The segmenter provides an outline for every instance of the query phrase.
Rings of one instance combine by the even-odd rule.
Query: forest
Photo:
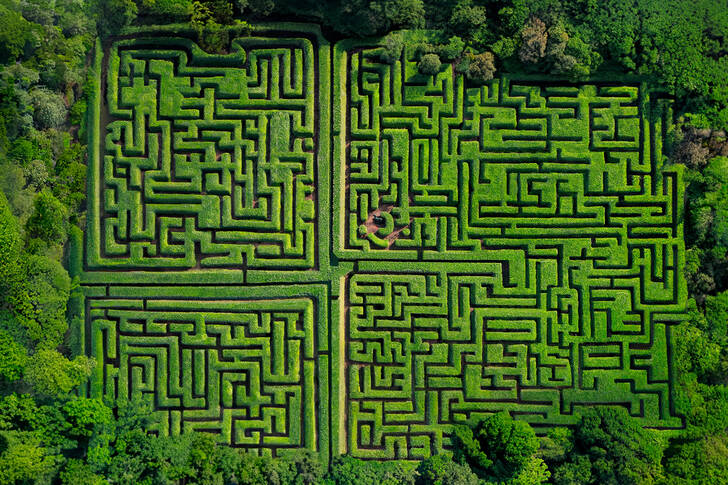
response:
[[[491,483],[515,485],[550,483],[561,485],[596,484],[728,484],[728,135],[728,4],[713,0],[349,0],[0,0],[0,367],[0,484],[198,484],[221,485],[306,484],[462,485]],[[169,304],[170,292],[156,294],[156,279],[149,294],[135,287],[142,285],[135,274],[118,277],[122,288],[111,291],[105,273],[120,268],[135,273],[156,256],[155,251],[167,250],[176,256],[184,251],[175,237],[197,238],[195,248],[187,247],[186,269],[196,270],[217,266],[228,271],[232,260],[248,251],[245,284],[257,283],[264,289],[252,292],[251,300],[262,299],[265,292],[281,297],[279,307],[254,309],[261,319],[293,319],[328,306],[340,295],[320,295],[311,289],[310,299],[300,298],[292,290],[272,288],[274,284],[291,281],[300,276],[302,285],[320,276],[324,293],[340,281],[346,281],[346,303],[351,327],[361,334],[360,346],[365,349],[367,325],[375,325],[364,316],[383,308],[366,300],[367,289],[379,284],[377,273],[389,272],[414,295],[426,299],[439,290],[431,288],[441,267],[421,261],[411,263],[420,279],[398,271],[399,265],[428,253],[439,262],[449,258],[438,253],[451,242],[436,241],[447,225],[428,222],[442,204],[431,194],[409,200],[414,216],[391,209],[353,206],[364,198],[355,190],[374,192],[365,176],[356,188],[343,178],[356,175],[354,168],[335,168],[330,179],[340,184],[345,195],[331,194],[332,203],[317,194],[329,194],[318,187],[321,176],[313,174],[313,146],[331,133],[332,145],[341,142],[338,150],[350,150],[349,141],[358,151],[360,171],[370,153],[389,142],[383,135],[373,149],[365,121],[346,126],[347,117],[366,104],[367,89],[381,81],[372,74],[384,72],[391,66],[402,65],[402,71],[427,86],[428,92],[415,83],[412,89],[423,100],[439,87],[456,78],[473,91],[463,89],[462,102],[483,110],[497,102],[466,93],[484,93],[482,86],[503,86],[503,79],[520,80],[531,89],[524,94],[517,91],[519,82],[509,81],[513,96],[527,98],[543,110],[519,121],[528,129],[531,118],[560,119],[545,108],[568,104],[570,96],[601,104],[596,109],[614,110],[603,115],[605,119],[631,119],[618,127],[622,138],[614,134],[614,143],[627,143],[640,126],[656,126],[651,133],[663,132],[662,159],[656,161],[651,176],[665,181],[655,199],[654,204],[683,191],[668,194],[668,180],[684,186],[684,194],[670,215],[680,220],[672,225],[682,227],[679,262],[656,271],[657,264],[633,247],[614,257],[640,260],[643,270],[652,263],[653,273],[675,271],[678,266],[685,270],[672,281],[676,288],[684,280],[687,292],[674,291],[683,310],[668,318],[665,352],[670,355],[669,376],[670,400],[668,414],[681,423],[677,426],[662,426],[660,422],[644,424],[636,415],[649,418],[652,411],[628,406],[577,406],[571,422],[533,426],[519,418],[519,412],[500,411],[446,428],[451,444],[441,453],[423,453],[415,437],[405,440],[411,451],[402,451],[399,444],[391,447],[393,458],[367,454],[354,445],[370,440],[367,414],[361,409],[363,426],[342,426],[342,435],[354,428],[362,435],[348,444],[348,453],[338,454],[332,444],[325,456],[304,445],[283,453],[261,453],[248,448],[222,445],[216,434],[193,430],[178,434],[158,431],[172,427],[161,418],[152,399],[110,400],[105,364],[99,361],[102,331],[87,335],[73,329],[88,328],[85,319],[99,318],[103,326],[112,314],[123,320],[130,309],[152,314],[155,310],[184,313],[184,304]],[[123,114],[131,103],[146,104],[147,91],[135,87],[134,69],[140,69],[146,53],[132,59],[134,48],[148,49],[148,32],[185,33],[180,52],[192,52],[204,61],[233,57],[247,48],[249,62],[253,48],[265,44],[259,25],[283,25],[270,30],[277,32],[297,23],[320,26],[320,38],[338,47],[331,49],[334,61],[339,54],[347,63],[318,67],[315,76],[303,54],[286,66],[270,63],[282,73],[290,71],[319,81],[330,72],[333,88],[356,100],[341,100],[341,114],[331,108],[332,127],[321,129],[326,117],[319,117],[315,128],[289,114],[271,114],[267,132],[284,140],[269,141],[269,157],[282,160],[280,168],[271,169],[270,184],[275,185],[275,176],[296,186],[276,198],[279,211],[295,213],[295,220],[278,226],[269,240],[288,241],[261,251],[266,239],[250,242],[243,237],[198,235],[212,224],[199,213],[200,227],[185,228],[176,209],[165,209],[171,216],[157,220],[157,227],[171,226],[169,241],[150,247],[113,251],[114,244],[135,246],[133,235],[124,240],[119,234],[133,233],[135,223],[112,221],[114,229],[100,230],[96,240],[83,244],[95,217],[103,220],[112,210],[111,197],[103,198],[91,187],[97,175],[91,168],[95,142],[102,147],[99,165],[122,149],[119,133],[131,133]],[[302,356],[310,347],[317,346],[309,362],[301,364],[301,373],[312,387],[320,384],[308,374],[310,368],[322,366],[333,376],[337,370],[326,359],[338,356],[314,333],[316,328],[306,315],[303,322],[290,323],[285,331],[301,341]],[[285,101],[290,112],[314,112],[328,86],[306,94],[307,83],[281,83],[280,92],[295,98],[301,90],[304,101],[283,99],[249,96],[256,104],[276,111]],[[93,111],[107,92],[108,79],[115,79],[121,94],[111,93],[106,99],[119,102],[107,132],[96,133],[99,115]],[[149,102],[163,109],[177,110],[191,132],[209,130],[208,119],[185,122],[192,104],[184,106],[177,93],[167,101]],[[662,215],[655,210],[645,214],[628,213],[625,228],[639,225],[636,219],[647,221],[643,228],[625,233],[640,240],[640,231],[667,234],[656,220]],[[227,303],[235,298],[233,290],[223,289],[217,299],[225,304],[187,319],[206,319],[211,328],[218,312],[235,313],[237,306]],[[330,252],[319,250],[314,231],[338,222],[344,227]],[[528,156],[531,145],[514,135],[480,140],[481,149],[489,143],[514,143],[514,152]],[[99,182],[122,187],[114,178],[131,180],[135,161],[127,161],[129,171],[108,168]],[[428,247],[416,256],[395,256],[396,264],[384,261],[377,251],[410,249],[417,244]],[[407,123],[386,118],[401,118],[414,112],[403,109],[392,113],[382,109],[382,129],[399,129]],[[647,111],[648,99],[640,97],[644,90],[654,99],[670,99],[666,123],[656,109]],[[403,160],[415,149],[397,142],[395,133],[392,137],[391,159]],[[301,404],[301,415],[326,416],[333,408],[320,409],[313,394],[306,394],[315,412]],[[594,351],[583,360],[594,359],[596,368],[613,366],[607,350]],[[353,370],[339,388],[331,387],[330,393],[357,390]],[[561,132],[566,162],[570,162],[567,143],[577,139],[568,126]],[[489,307],[473,291],[471,313],[487,313]],[[113,78],[101,67],[102,58],[123,66]],[[239,280],[227,276],[198,283],[228,286]],[[284,265],[295,266],[299,273],[318,272],[316,276],[283,275]],[[347,348],[349,362],[359,358],[363,367],[370,357]],[[114,202],[133,213],[133,194]],[[208,76],[238,78],[221,68]],[[355,76],[361,66],[359,83],[345,84],[346,76]],[[186,188],[174,203],[191,203]],[[672,311],[655,305],[655,320]],[[182,297],[194,299],[191,287],[177,290]],[[95,260],[81,252],[108,250]],[[603,92],[580,87],[605,82]],[[145,81],[157,75],[161,86],[164,72],[145,73]],[[130,379],[145,380],[141,372],[129,371]],[[221,92],[231,84],[226,79],[214,87]],[[227,160],[213,150],[210,155],[213,162]],[[344,271],[355,267],[359,274],[344,278]],[[348,407],[344,419],[355,420],[357,415]],[[659,289],[643,290],[648,296],[661,295]],[[250,213],[264,204],[256,200],[248,209]],[[321,63],[323,47],[318,52],[310,58]],[[203,139],[189,151],[199,150],[209,140]],[[299,233],[310,245],[297,246]],[[325,430],[327,424],[318,425],[316,440]],[[198,284],[196,273],[183,283]],[[286,37],[293,49],[307,50]],[[478,250],[484,259],[488,249],[484,243]],[[160,48],[162,61],[173,56]],[[629,180],[620,181],[628,191],[633,188]],[[175,87],[184,94],[186,80]],[[210,245],[208,260],[204,258],[206,243]],[[476,287],[469,281],[463,281],[461,287]],[[83,276],[95,269],[101,268],[97,275]],[[397,217],[415,222],[398,224]],[[264,131],[257,126],[249,129],[257,134]],[[638,164],[620,159],[614,164]],[[187,67],[192,72],[197,68],[191,60]],[[441,297],[452,305],[457,298]],[[316,36],[307,34],[300,37],[307,41]],[[130,221],[143,219],[141,215],[128,217]],[[452,267],[461,272],[467,263]],[[89,200],[89,194],[98,196],[100,201]],[[167,201],[154,199],[160,208]],[[589,149],[603,140],[590,141]],[[639,166],[629,176],[642,173]],[[271,348],[280,341],[271,337]],[[634,152],[648,150],[641,144]],[[104,341],[104,353],[112,345]],[[340,155],[335,145],[331,150],[334,155]],[[204,191],[203,197],[209,197],[212,189]],[[135,48],[134,36],[142,39]],[[622,110],[625,97],[630,105]],[[288,207],[285,197],[294,198]],[[276,43],[270,50],[283,49]],[[209,187],[223,186],[208,181]],[[173,42],[163,45],[171,51]],[[309,391],[302,383],[302,395]],[[663,238],[672,245],[671,235]],[[539,239],[533,229],[531,239]],[[274,193],[278,187],[265,187]],[[153,60],[147,70],[154,71]],[[239,107],[229,104],[231,112]],[[256,122],[247,119],[250,128]]]

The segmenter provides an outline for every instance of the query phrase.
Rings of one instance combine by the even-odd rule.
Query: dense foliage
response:
[[[345,484],[465,484],[488,483],[529,484],[722,484],[728,481],[728,140],[728,7],[718,0],[535,0],[336,0],[0,0],[0,355],[0,484],[52,483]],[[126,25],[188,21],[209,51],[225,51],[229,40],[225,26],[268,18],[288,18],[321,22],[335,36],[371,36],[399,29],[430,29],[417,46],[420,72],[434,75],[448,62],[474,82],[487,82],[499,71],[545,75],[578,80],[592,76],[639,75],[676,98],[675,113],[678,119],[670,154],[670,162],[686,166],[686,275],[690,297],[687,319],[674,329],[678,409],[686,418],[686,431],[668,439],[636,425],[626,413],[612,408],[585,410],[575,429],[556,428],[540,439],[529,426],[502,413],[458,428],[454,453],[436,455],[420,463],[366,462],[345,456],[336,458],[327,471],[316,455],[301,451],[275,460],[216,445],[211,435],[194,433],[169,439],[147,432],[150,411],[137,403],[117,407],[73,393],[88,377],[93,362],[72,354],[68,340],[67,306],[75,284],[64,269],[67,238],[72,227],[83,223],[85,207],[85,123],[88,53],[97,35],[117,34]],[[398,58],[406,38],[390,33],[383,53],[384,62]]]

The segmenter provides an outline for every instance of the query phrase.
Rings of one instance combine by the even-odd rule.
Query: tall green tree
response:
[[[654,432],[643,428],[623,408],[605,407],[585,409],[573,433],[573,449],[563,455],[563,461],[555,460],[553,454],[549,466],[552,471],[552,481],[558,485],[564,485],[577,483],[587,485],[648,485],[658,483],[662,477],[661,461],[663,450],[663,444]]]
[[[539,446],[539,441],[533,429],[525,422],[513,420],[506,411],[492,415],[478,422],[472,427],[460,425],[456,428],[454,437],[455,459],[458,463],[468,464],[479,477],[493,481],[503,481],[509,483],[522,483],[521,475],[525,473],[531,477],[532,483],[542,483],[548,479],[549,474],[541,459],[536,456]]]

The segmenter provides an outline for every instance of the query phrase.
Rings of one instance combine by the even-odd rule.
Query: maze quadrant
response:
[[[666,206],[674,202],[676,182],[658,172],[661,163],[661,124],[648,121],[645,117],[662,117],[661,100],[651,100],[642,85],[587,84],[577,85],[523,82],[502,78],[480,87],[469,85],[463,76],[454,74],[451,66],[434,77],[418,75],[415,61],[404,58],[393,65],[380,62],[378,49],[354,49],[339,53],[340,133],[337,188],[340,232],[337,248],[342,259],[471,259],[490,248],[523,246],[536,236],[551,239],[593,237],[597,246],[621,245],[629,234],[676,237],[677,222]]]
[[[321,386],[328,378],[325,302],[320,289],[306,289],[301,296],[287,296],[296,292],[252,287],[242,290],[248,297],[230,299],[229,292],[208,287],[157,288],[113,287],[109,295],[87,298],[89,350],[97,359],[91,383],[92,395],[122,402],[140,398],[151,404],[159,421],[159,431],[167,434],[194,431],[219,433],[222,442],[267,454],[302,448],[326,451],[328,444],[327,386]]]
[[[251,37],[234,39],[231,54],[219,56],[203,53],[195,44],[184,39],[137,39],[115,42],[109,54],[106,83],[108,111],[99,189],[98,244],[91,247],[92,266],[135,269],[246,268],[307,269],[315,268],[316,232],[315,168],[319,119],[317,109],[316,58],[312,42],[306,38],[276,39]]]

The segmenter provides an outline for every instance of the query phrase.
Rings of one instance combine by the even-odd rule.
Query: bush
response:
[[[422,56],[422,57],[418,64],[418,68],[419,72],[423,74],[432,76],[437,74],[440,69],[442,64],[438,55],[433,53],[429,53]]]

